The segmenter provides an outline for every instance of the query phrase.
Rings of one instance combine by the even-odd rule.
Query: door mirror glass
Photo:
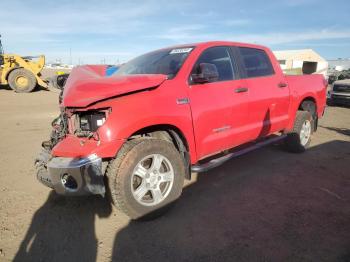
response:
[[[217,68],[215,64],[207,63],[200,63],[197,70],[198,73],[194,74],[191,75],[192,81],[199,84],[201,83],[205,83],[218,81],[219,77],[219,74]]]

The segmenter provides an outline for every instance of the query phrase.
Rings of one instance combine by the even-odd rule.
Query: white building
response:
[[[275,51],[273,52],[278,60],[283,71],[287,74],[315,74],[313,73],[322,74],[326,76],[328,68],[328,62],[322,57],[312,49],[304,49],[300,50],[289,50]]]

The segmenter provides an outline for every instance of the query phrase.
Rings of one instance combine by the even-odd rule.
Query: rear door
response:
[[[243,47],[237,47],[236,50],[240,58],[240,62],[249,92],[250,97],[249,108],[249,126],[251,138],[254,139],[279,131],[285,127],[288,120],[288,112],[290,96],[288,87],[283,75],[276,71],[273,67],[268,53],[263,49]]]
[[[234,61],[232,61],[230,48],[225,46],[212,47],[207,49],[200,55],[193,68],[191,74],[198,73],[198,68],[201,63],[209,63],[215,65],[220,76],[216,81],[202,84],[196,84],[192,82],[190,76],[189,85],[189,94],[192,113],[194,131],[196,142],[196,149],[199,158],[214,154],[230,147],[233,142],[229,139],[233,129],[233,122],[235,122],[235,126],[240,126],[240,122],[247,110],[247,104],[242,102],[234,103],[234,96],[238,95],[242,98],[246,99],[246,92],[235,93],[235,90],[243,87],[242,80],[238,79],[237,73],[235,69]]]

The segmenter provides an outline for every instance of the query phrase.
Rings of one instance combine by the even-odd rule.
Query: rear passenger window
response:
[[[272,75],[274,74],[274,71],[271,63],[269,58],[264,50],[251,48],[242,47],[238,47],[239,51],[242,58],[244,67],[248,78]]]
[[[198,73],[200,63],[207,63],[214,64],[216,67],[219,75],[219,79],[216,81],[222,81],[233,80],[234,78],[234,73],[231,59],[229,53],[228,48],[226,47],[213,47],[204,51],[199,58],[196,63],[193,69],[191,74],[201,73],[199,71]]]

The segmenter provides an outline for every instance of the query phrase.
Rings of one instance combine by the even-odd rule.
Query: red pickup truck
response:
[[[324,114],[327,83],[322,75],[284,76],[273,54],[268,48],[258,45],[230,42],[207,42],[165,48],[142,55],[125,64],[113,75],[105,76],[106,66],[79,66],[73,69],[66,83],[60,105],[61,115],[52,123],[53,129],[50,141],[43,142],[43,151],[36,161],[38,179],[58,193],[68,195],[101,194],[110,193],[113,203],[132,218],[136,219],[163,209],[180,197],[185,178],[190,178],[191,172],[202,172],[218,165],[229,159],[270,143],[281,141],[290,152],[302,152],[309,146],[312,133],[316,131],[318,119]]]

